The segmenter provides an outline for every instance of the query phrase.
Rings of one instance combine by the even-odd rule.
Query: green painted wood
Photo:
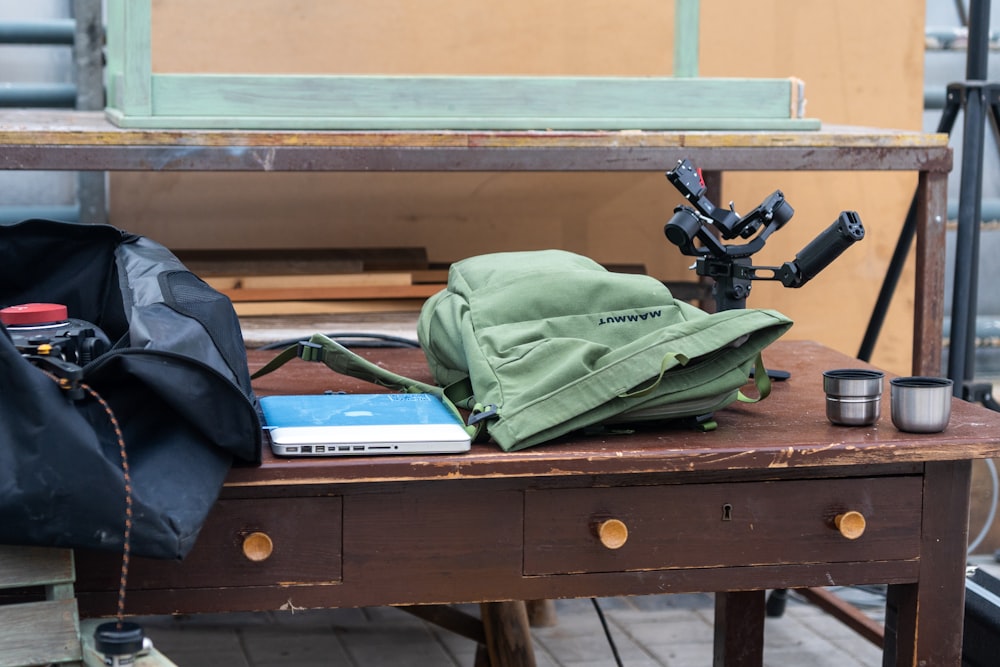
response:
[[[699,0],[675,0],[675,27],[673,75],[677,77],[697,77],[699,69],[700,27],[700,11]]]
[[[151,0],[108,0],[108,118],[121,127],[146,128],[206,129],[479,130],[817,130],[820,121],[801,117],[801,82],[790,79],[738,79],[681,77],[485,77],[463,76],[297,76],[151,73]],[[677,0],[676,57],[682,74],[696,73],[698,56],[698,0]]]
[[[793,79],[556,77],[384,76],[290,76],[157,74],[152,77],[152,110],[148,113],[134,113],[125,108],[110,109],[109,118],[125,127],[187,127],[369,129],[816,129],[819,122],[803,123],[791,113],[801,83]]]
[[[107,105],[121,109],[124,105],[124,70],[126,59],[125,49],[127,42],[125,35],[125,7],[120,0],[107,0],[106,6],[105,23],[106,42],[105,53],[106,62],[105,67],[105,85],[107,89]]]
[[[244,116],[391,117],[436,118],[462,117],[525,118],[574,117],[584,119],[627,118],[790,118],[793,81],[788,79],[557,77],[391,76],[198,75],[166,74],[153,76],[153,115]]]
[[[151,0],[107,0],[107,80],[109,105],[129,114],[147,115],[151,113],[151,81],[152,77],[151,30],[152,11]]]
[[[650,131],[731,131],[736,132],[759,131],[815,131],[821,128],[819,119],[713,119],[687,118],[665,119],[591,119],[585,123],[576,118],[547,118],[543,124],[536,118],[519,119],[505,118],[425,118],[421,119],[393,117],[373,118],[264,117],[196,116],[126,116],[110,108],[106,116],[119,127],[132,129],[225,130],[257,130],[320,131],[333,130],[356,131],[423,131],[427,130],[484,131],[527,131],[544,129],[569,131],[604,130],[610,131],[640,129]]]
[[[17,667],[74,661],[79,661],[82,657],[76,599],[1,605],[0,608],[0,667]]]

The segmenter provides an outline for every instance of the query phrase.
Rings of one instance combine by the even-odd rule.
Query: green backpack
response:
[[[399,376],[367,361],[320,333],[287,350],[256,374],[266,373],[293,356],[325,363],[335,371],[403,391],[432,393],[471,411],[470,430],[484,431],[505,451],[528,448],[582,428],[596,425],[705,416],[738,400],[756,401],[766,397],[770,387],[765,371],[754,374],[759,396],[750,400],[740,392],[756,363],[761,372],[760,351],[790,328],[792,321],[774,310],[742,309],[709,314],[685,302],[675,301],[667,287],[651,276],[610,272],[586,257],[559,250],[492,253],[456,262],[450,269],[447,288],[429,298],[418,319],[418,337],[437,385],[430,385]]]

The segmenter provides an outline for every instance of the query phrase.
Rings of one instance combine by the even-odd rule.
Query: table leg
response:
[[[490,667],[535,667],[535,660],[525,604],[523,601],[481,603],[480,607]]]
[[[945,259],[941,249],[945,245],[946,229],[947,172],[920,172],[916,200],[917,205],[916,264],[912,370],[915,375],[939,375],[941,371],[942,341],[942,329],[944,300],[940,290],[945,282]]]
[[[968,517],[970,501],[971,461],[952,461],[925,464],[921,557],[917,584],[890,585],[887,598],[883,667],[942,666],[958,667],[961,663],[965,589],[964,579],[968,538]]]
[[[550,599],[543,599],[539,600],[529,600],[525,602],[530,627],[551,627],[558,624],[558,615],[555,605],[555,601]]]
[[[716,592],[715,601],[714,646],[714,667],[761,667],[763,659],[763,651],[765,608],[765,591]]]

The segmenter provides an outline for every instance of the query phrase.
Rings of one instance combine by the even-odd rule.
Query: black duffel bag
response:
[[[108,343],[92,345],[93,354],[61,355],[59,341],[32,327],[0,326],[0,543],[123,550],[128,518],[132,554],[165,559],[182,558],[189,552],[233,462],[260,464],[261,433],[238,320],[229,299],[192,274],[162,244],[109,226],[30,220],[0,227],[0,309],[17,310],[27,304],[62,304],[76,327],[74,340],[96,343],[102,330]],[[97,333],[91,339],[85,325],[93,324]]]

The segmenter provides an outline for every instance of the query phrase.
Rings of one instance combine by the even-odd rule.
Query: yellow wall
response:
[[[661,230],[678,198],[662,174],[671,164],[652,174],[214,174],[144,173],[112,175],[111,222],[175,247],[301,247],[304,242],[344,246],[426,246],[432,261],[445,262],[496,250],[560,247],[614,263],[644,263],[652,274],[665,279],[691,278],[690,261],[665,241]],[[154,0],[154,70],[158,72],[463,73],[665,75],[672,71],[672,3],[661,0],[556,0],[498,3],[452,0],[343,2],[272,0],[216,1]],[[700,71],[703,76],[798,77],[806,81],[807,113],[825,123],[912,129],[921,128],[924,3],[912,0],[818,2],[807,0],[707,0],[701,3]],[[744,214],[775,189],[781,188],[797,214],[754,258],[756,264],[776,265],[788,260],[846,208],[859,211],[868,236],[801,290],[786,289],[775,283],[755,282],[750,307],[775,307],[797,321],[788,337],[816,340],[855,355],[916,183],[915,175],[886,173],[776,173],[727,174],[721,205],[732,199]],[[898,373],[909,372],[913,276],[910,268],[903,278],[873,360]]]

